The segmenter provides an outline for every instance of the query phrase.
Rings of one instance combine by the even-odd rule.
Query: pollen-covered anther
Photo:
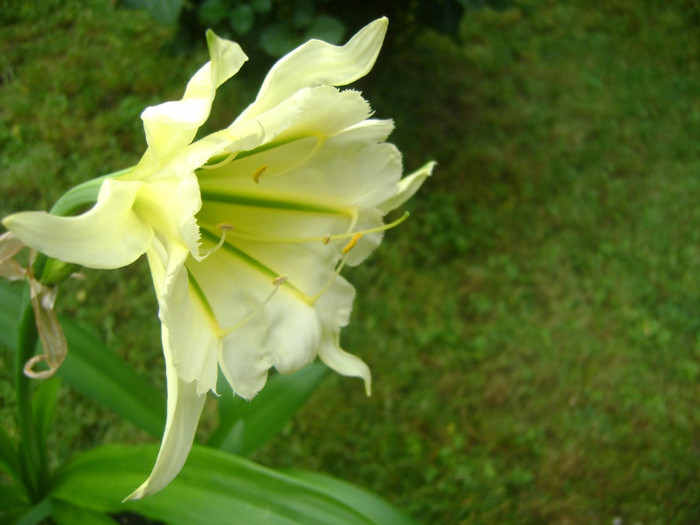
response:
[[[266,171],[268,166],[266,165],[262,165],[253,173],[252,177],[254,182],[257,184],[259,183],[259,180],[262,174]]]
[[[200,251],[201,256],[204,258],[210,255],[218,250],[222,247],[226,240],[226,236],[227,232],[233,231],[235,227],[228,223],[221,222],[216,225],[216,229],[222,233],[219,242],[212,248]]]
[[[235,227],[232,225],[228,223],[221,222],[216,225],[216,228],[220,231],[225,232],[232,231]]]
[[[363,235],[362,233],[355,233],[348,243],[342,248],[341,253],[344,254],[348,253],[348,252],[354,248],[359,240]]]
[[[289,276],[285,274],[282,274],[273,279],[272,284],[277,287],[278,287],[285,283],[289,278]]]

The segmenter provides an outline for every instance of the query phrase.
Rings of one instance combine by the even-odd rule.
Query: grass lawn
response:
[[[458,43],[431,33],[383,58],[361,87],[380,117],[393,117],[398,128],[392,138],[404,152],[407,171],[434,157],[439,167],[409,207],[412,218],[386,235],[386,242],[365,265],[343,273],[359,288],[351,324],[343,334],[343,346],[369,363],[374,373],[374,396],[366,399],[360,381],[330,375],[291,424],[254,458],[265,465],[310,467],[371,488],[425,524],[700,524],[700,190],[700,8],[695,1],[512,1],[502,10],[479,9],[465,14]],[[46,0],[42,9],[22,2],[0,13],[0,214],[49,207],[70,185],[135,163],[145,147],[138,115],[145,106],[179,97],[187,79],[205,59],[203,52],[175,57],[161,52],[172,30],[155,26],[144,13],[116,10],[104,1]],[[113,272],[86,272],[87,279],[61,288],[58,310],[83,321],[158,386],[164,385],[156,309],[143,260],[133,267]],[[145,435],[69,389],[63,387],[53,448],[56,460],[107,441],[139,442]],[[218,124],[225,124],[255,95],[255,83],[239,80],[228,86],[216,108]],[[11,424],[11,354],[0,351],[0,422]]]

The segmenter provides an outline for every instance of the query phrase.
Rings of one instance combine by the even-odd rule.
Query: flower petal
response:
[[[431,175],[436,163],[435,161],[430,161],[414,172],[400,180],[398,184],[398,192],[393,196],[382,203],[379,207],[384,213],[386,213],[400,206],[413,196],[427,178]]]
[[[324,333],[323,341],[319,348],[319,358],[329,367],[340,374],[346,376],[363,378],[366,394],[371,396],[371,373],[369,367],[358,357],[342,350],[339,345],[339,334],[326,333]]]
[[[160,314],[163,324],[162,330],[168,334],[166,338],[170,346],[163,351],[172,353],[174,366],[180,378],[187,382],[196,381],[197,394],[204,394],[210,390],[215,390],[218,370],[217,361],[221,344],[216,332],[216,322],[212,311],[202,293],[188,277],[187,268],[182,268],[174,278],[166,300]]]
[[[358,91],[348,89],[341,91],[334,87],[325,85],[308,89],[299,94],[295,103],[299,105],[299,114],[290,125],[277,139],[283,142],[305,136],[311,136],[325,138],[335,135],[348,128],[364,121],[371,115],[372,111],[369,104]],[[279,105],[274,109],[278,109],[283,105]]]
[[[311,362],[315,357],[321,331],[321,323],[315,308],[306,301],[306,296],[289,282],[276,286],[273,281],[277,274],[275,267],[270,267],[238,247],[226,242],[221,249],[200,262],[188,260],[188,268],[198,287],[202,290],[216,317],[223,339],[223,346],[220,356],[220,364],[224,374],[236,393],[245,398],[252,398],[264,385],[268,369],[274,365],[280,372],[291,372]]]
[[[251,118],[264,112],[282,102],[296,92],[304,88],[325,85],[343,86],[351,83],[367,74],[373,66],[379,53],[388,25],[387,18],[381,18],[367,25],[342,47],[329,44],[319,40],[311,40],[288,54],[275,64],[266,77],[255,102],[240,115],[236,122]]]
[[[197,388],[194,382],[187,383],[180,378],[166,353],[167,401],[167,415],[164,433],[159,453],[151,473],[145,482],[123,501],[139,499],[156,492],[165,487],[179,472],[184,464],[192,445],[198,423],[206,398],[206,394],[197,394]],[[164,346],[168,346],[167,336],[164,332]]]
[[[112,269],[130,264],[145,252],[153,236],[152,228],[135,213],[132,207],[143,184],[139,182],[128,182],[106,179],[102,185],[95,206],[80,216],[72,217],[61,217],[42,212],[21,212],[8,216],[2,221],[4,226],[13,233],[27,245],[51,257],[67,262],[98,269]]]
[[[325,140],[312,135],[246,154],[219,168],[199,171],[199,181],[204,201],[208,198],[207,192],[256,195],[299,203],[306,202],[318,208],[321,204],[347,214],[349,210],[356,208],[374,207],[395,195],[401,174],[402,165],[400,152],[393,145],[386,143],[376,144],[363,140],[355,128],[351,127],[349,132],[359,140],[350,143],[342,132]],[[264,169],[260,178],[252,177],[259,169]]]
[[[207,39],[211,60],[201,68],[191,79],[181,100],[168,102],[147,108],[141,115],[150,151],[146,154],[145,159],[153,155],[160,158],[177,151],[191,142],[200,126],[205,122],[208,117],[217,88],[239,70],[247,58],[238,44],[218,37],[211,31],[207,31]]]

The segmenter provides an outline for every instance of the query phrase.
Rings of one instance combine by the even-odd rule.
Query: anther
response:
[[[259,180],[262,174],[264,173],[268,166],[266,165],[262,165],[253,173],[252,177],[254,182],[257,184],[259,183]]]
[[[344,254],[348,253],[349,251],[355,247],[358,241],[363,235],[362,233],[355,233],[348,243],[342,248],[341,253]]]
[[[282,274],[273,279],[272,284],[277,287],[278,287],[285,283],[289,278],[289,276],[285,274]]]
[[[223,245],[226,239],[227,232],[234,230],[234,226],[228,223],[221,222],[216,225],[217,229],[222,232],[221,238],[217,244],[211,249],[201,250],[202,257],[206,257],[210,255],[220,249]]]
[[[224,232],[232,231],[235,227],[232,224],[226,223],[221,222],[216,225],[216,227],[219,231]]]
[[[331,233],[327,234],[323,237],[322,241],[324,245],[328,245],[331,239]]]

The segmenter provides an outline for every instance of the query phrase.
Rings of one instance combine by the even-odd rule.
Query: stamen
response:
[[[351,231],[340,234],[327,234],[322,236],[308,237],[266,237],[238,232],[228,232],[230,237],[246,240],[261,242],[286,243],[294,243],[321,242],[326,245],[333,241],[349,239],[351,244],[352,238],[358,235],[362,236],[391,229],[403,222],[409,217],[410,213],[406,212],[400,218],[388,224],[355,232]],[[355,241],[359,240],[359,236]]]
[[[246,324],[258,314],[262,311],[264,307],[268,304],[283,283],[284,284],[290,276],[283,274],[273,279],[272,283],[274,288],[270,294],[254,309],[242,320],[230,327],[225,329],[220,329],[219,337],[224,337],[239,329]]]
[[[272,284],[277,287],[278,287],[286,282],[289,278],[289,276],[285,274],[283,274],[273,279]]]
[[[252,177],[254,182],[257,184],[259,183],[259,180],[262,174],[264,173],[268,166],[266,165],[262,165],[253,173]]]
[[[343,254],[347,254],[351,249],[355,247],[358,241],[363,235],[362,233],[355,233],[348,243],[342,248],[341,253]]]
[[[325,293],[339,275],[344,267],[349,256],[349,252],[352,247],[347,250],[348,251],[343,251],[343,256],[337,266],[333,274],[323,287],[318,291],[315,295],[306,297],[306,301],[309,306],[313,306],[318,299]]]
[[[326,141],[326,137],[320,134],[316,135],[309,135],[303,138],[315,137],[317,141],[313,148],[304,156],[292,165],[280,171],[274,173],[275,176],[283,175],[301,166],[309,160],[319,151]]]
[[[405,212],[403,216],[391,223],[378,227],[369,229],[359,232],[337,235],[326,235],[320,239],[326,244],[326,240],[347,238],[351,235],[349,242],[341,249],[342,256],[332,276],[316,295],[306,297],[306,302],[311,306],[328,290],[335,280],[340,274],[346,263],[351,250],[356,246],[358,241],[366,234],[387,230],[396,226],[408,218],[409,213]]]
[[[226,239],[227,233],[233,231],[234,227],[233,225],[226,223],[218,223],[216,226],[217,229],[222,232],[221,238],[217,244],[212,248],[200,251],[201,257],[205,258],[217,251],[222,247]]]
[[[224,166],[233,161],[237,154],[235,151],[229,154],[222,160],[213,164],[205,164],[200,167],[200,169],[215,169]]]

